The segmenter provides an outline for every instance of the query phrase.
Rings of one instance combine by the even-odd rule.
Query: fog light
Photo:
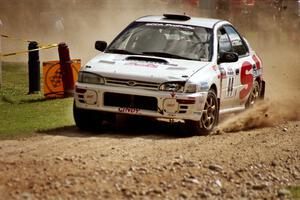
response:
[[[89,90],[84,93],[84,97],[85,103],[90,104],[88,105],[93,105],[97,103],[97,93],[95,91]]]
[[[179,105],[176,101],[176,99],[165,99],[163,104],[164,108],[164,111],[168,113],[174,113],[178,112]]]

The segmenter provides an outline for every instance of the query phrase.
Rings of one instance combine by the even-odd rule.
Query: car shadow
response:
[[[69,126],[63,127],[47,130],[39,131],[38,134],[44,134],[57,136],[76,137],[101,137],[122,138],[126,138],[141,137],[147,139],[172,139],[190,137],[195,136],[188,131],[186,126],[184,122],[170,122],[166,120],[157,120],[146,118],[142,118],[120,117],[113,123],[104,122],[102,125],[100,125],[98,130],[90,131],[85,131],[81,130],[75,126]]]

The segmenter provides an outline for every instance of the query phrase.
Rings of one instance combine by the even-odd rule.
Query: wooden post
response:
[[[73,92],[74,88],[73,72],[71,66],[71,62],[70,56],[69,49],[66,43],[60,43],[58,47],[59,57],[60,61],[60,65],[62,74],[62,79],[64,90],[64,95],[65,97],[69,97],[73,96],[74,90]]]
[[[28,64],[29,82],[29,93],[27,94],[31,94],[38,93],[40,90],[40,66],[39,55],[39,51],[37,50],[36,51],[32,51],[28,53]],[[38,43],[34,41],[31,41],[28,46],[28,50],[36,49],[38,48]]]
[[[1,41],[2,37],[0,35],[0,90],[2,87],[2,55],[1,57],[2,50],[2,46]],[[0,18],[0,34],[2,30],[2,23]]]

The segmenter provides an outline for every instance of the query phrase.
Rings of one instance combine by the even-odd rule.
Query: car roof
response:
[[[205,18],[189,17],[191,18],[187,20],[173,19],[169,19],[163,16],[145,16],[136,20],[136,22],[149,22],[162,23],[166,23],[181,24],[186,25],[199,26],[207,28],[213,28],[213,26],[217,23],[222,21],[225,22],[227,21],[217,19],[209,18]]]

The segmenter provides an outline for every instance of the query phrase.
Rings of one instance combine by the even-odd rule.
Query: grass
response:
[[[299,199],[300,199],[300,186],[289,186],[287,189],[290,191],[292,199],[296,199],[294,200]]]
[[[20,63],[4,62],[2,65],[3,75],[2,73],[3,81],[2,87],[0,90],[0,139],[10,139],[22,136],[30,136],[35,132],[73,125],[74,123],[72,116],[72,106],[73,98],[45,100],[42,93],[30,95],[28,95],[28,80],[27,63]]]

